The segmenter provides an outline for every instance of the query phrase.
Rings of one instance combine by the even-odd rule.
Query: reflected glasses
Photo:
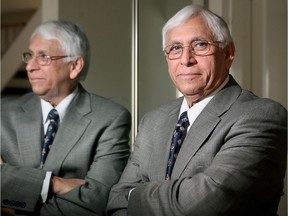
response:
[[[43,54],[41,54],[36,56],[35,57],[36,61],[38,65],[45,66],[49,65],[53,60],[57,60],[68,57],[72,57],[70,56],[51,56]],[[27,64],[33,57],[33,55],[32,54],[28,52],[24,52],[22,55],[22,61]]]

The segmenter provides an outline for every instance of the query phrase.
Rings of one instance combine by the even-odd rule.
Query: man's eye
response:
[[[194,43],[194,47],[199,48],[203,48],[207,47],[208,43],[205,41],[198,41]]]
[[[171,53],[171,51],[174,52],[181,51],[182,47],[181,45],[173,45],[170,50]]]
[[[44,54],[40,54],[38,57],[42,59],[47,59],[48,57],[48,56]]]

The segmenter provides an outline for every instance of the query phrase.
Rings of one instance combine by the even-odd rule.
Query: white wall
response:
[[[254,0],[252,3],[252,58],[254,59],[252,63],[252,89],[255,93],[265,97],[271,98],[281,103],[287,107],[287,22],[286,18],[287,14],[287,0]]]
[[[236,55],[234,63],[232,67],[231,72],[238,82],[245,88],[251,90],[260,97],[268,97],[280,102],[283,106],[287,107],[287,18],[287,0],[243,0],[239,1],[233,0],[209,0],[209,6],[211,10],[223,16],[228,23],[236,46]]]

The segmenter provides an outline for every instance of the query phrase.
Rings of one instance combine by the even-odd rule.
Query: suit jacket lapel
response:
[[[153,157],[151,160],[151,166],[149,170],[149,176],[153,177],[154,178],[149,180],[164,180],[165,178],[165,173],[167,165],[168,156],[169,154],[172,136],[172,133],[178,120],[180,108],[183,98],[180,98],[177,100],[165,110],[163,110],[163,117],[159,118],[163,122],[159,122],[159,130],[158,134],[159,134],[155,140],[155,144],[153,150]]]
[[[21,153],[20,155],[22,163],[21,165],[38,168],[40,164],[41,140],[43,132],[42,121],[42,116],[40,100],[34,94],[29,101],[22,106],[23,111],[19,112],[17,115],[17,121],[15,125],[17,133],[17,138],[19,145],[19,150]]]
[[[213,111],[214,110],[204,109],[197,119],[191,127],[183,143],[179,153],[175,164],[173,169],[172,178],[179,178],[179,177],[184,170],[188,164],[189,162],[196,153],[198,149],[202,146],[206,139],[217,125],[219,123],[220,119]]]
[[[200,114],[195,121],[191,127],[183,143],[179,153],[175,164],[173,169],[172,178],[179,178],[188,164],[189,162],[196,153],[200,147],[204,144],[206,139],[210,135],[221,120],[221,115],[227,111],[237,99],[241,92],[241,89],[231,75],[230,80],[224,88],[217,93]]]
[[[77,143],[90,123],[90,120],[84,117],[87,113],[91,112],[91,108],[90,99],[87,93],[80,87],[79,93],[76,97],[71,103],[63,120],[58,130],[54,141],[51,149],[44,165],[44,169],[53,171],[54,174],[57,175],[64,159],[71,150]],[[60,136],[56,136],[59,132]]]

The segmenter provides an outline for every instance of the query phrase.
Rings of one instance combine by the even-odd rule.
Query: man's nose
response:
[[[26,64],[26,68],[27,72],[30,72],[39,67],[39,66],[35,57],[32,57]]]
[[[195,58],[195,55],[191,47],[192,46],[186,45],[188,46],[183,46],[183,48],[181,58],[181,65],[185,65],[188,66],[197,62]]]

